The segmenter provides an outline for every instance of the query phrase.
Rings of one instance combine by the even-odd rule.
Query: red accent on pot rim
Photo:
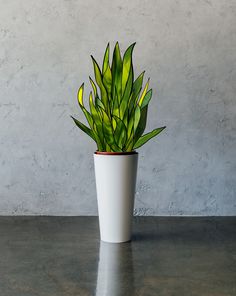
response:
[[[118,155],[130,155],[139,154],[135,151],[127,152],[113,152],[99,151],[95,151],[94,154],[101,155],[115,155],[113,156]]]

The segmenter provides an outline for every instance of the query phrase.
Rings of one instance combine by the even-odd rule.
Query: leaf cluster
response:
[[[129,46],[122,57],[120,51],[118,41],[114,48],[111,66],[109,60],[110,48],[107,44],[101,69],[95,59],[91,55],[94,69],[95,81],[90,77],[89,78],[93,90],[89,95],[89,110],[86,109],[83,99],[84,95],[84,82],[80,87],[78,91],[78,103],[86,118],[89,126],[84,125],[82,122],[72,117],[76,125],[96,142],[98,151],[117,152],[129,152],[140,147],[152,138],[161,132],[165,127],[157,128],[145,134],[144,133],[146,127],[148,106],[152,96],[152,89],[149,89],[149,78],[143,88],[144,71],[134,80],[134,72],[132,60],[132,55],[135,43]]]

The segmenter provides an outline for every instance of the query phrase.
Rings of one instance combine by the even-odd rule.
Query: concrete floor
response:
[[[199,296],[236,296],[236,218],[170,218],[138,217],[134,219],[132,243],[118,244],[112,244],[100,243],[97,217],[0,217],[0,296],[48,296],[75,295],[130,296],[134,295],[145,296],[157,295],[180,296],[188,295]]]

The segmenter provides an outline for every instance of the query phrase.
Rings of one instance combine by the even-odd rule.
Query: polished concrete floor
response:
[[[0,217],[0,296],[59,296],[64,295],[85,296],[89,295],[104,296],[148,296],[155,295],[182,296],[186,295],[201,296],[236,296],[236,218],[194,218],[134,217],[132,243],[116,244],[100,243],[97,217]]]

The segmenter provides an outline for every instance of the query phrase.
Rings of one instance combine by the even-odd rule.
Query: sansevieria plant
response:
[[[103,63],[101,68],[91,55],[94,68],[95,82],[90,76],[89,79],[93,90],[89,95],[89,110],[86,109],[83,101],[84,87],[84,82],[80,87],[78,91],[78,102],[87,120],[89,127],[85,125],[74,117],[72,117],[76,125],[96,142],[98,151],[111,152],[130,152],[140,147],[152,138],[159,134],[165,127],[157,128],[148,133],[144,134],[147,118],[148,105],[152,96],[152,89],[149,89],[149,79],[142,89],[144,75],[143,71],[135,80],[132,59],[132,55],[135,43],[129,46],[122,57],[120,51],[118,41],[114,48],[111,66],[109,60],[109,43],[107,46],[104,56]]]

